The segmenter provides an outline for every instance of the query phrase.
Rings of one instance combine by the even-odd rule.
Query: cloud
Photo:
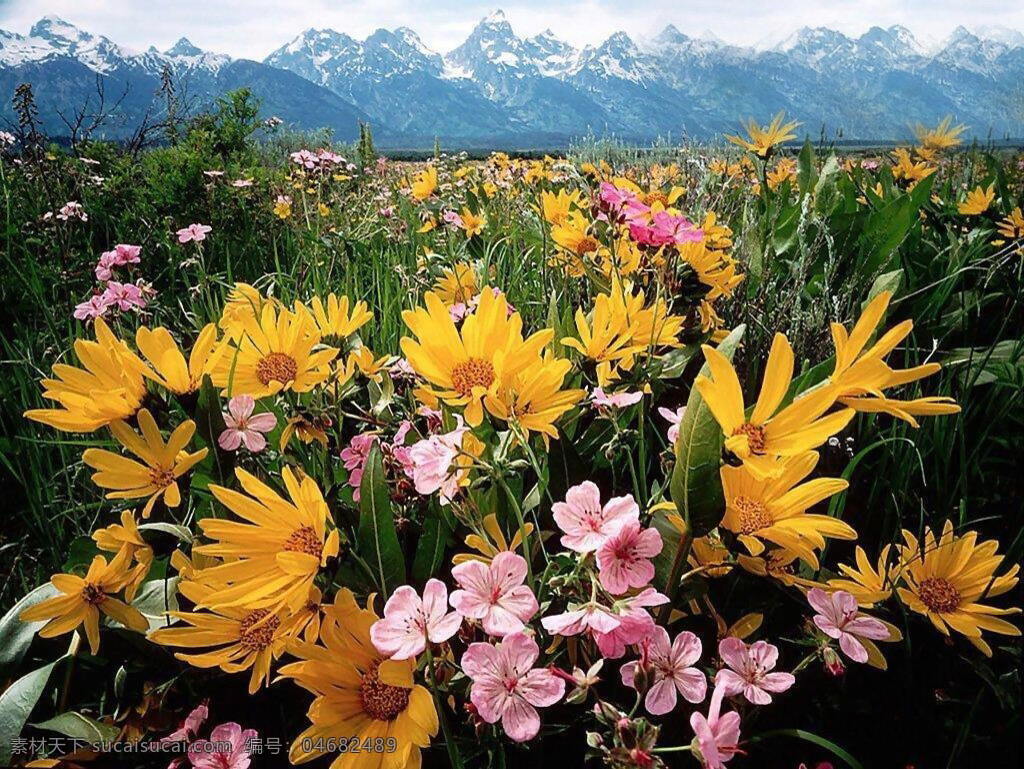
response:
[[[348,0],[174,0],[0,0],[0,27],[23,33],[43,14],[53,14],[132,48],[167,47],[183,35],[204,49],[261,59],[308,27],[329,27],[361,39],[379,27],[409,26],[418,32],[429,46],[443,53],[462,42],[478,21],[495,7],[494,0],[375,0],[371,3]],[[829,26],[856,35],[872,25],[904,24],[925,40],[943,39],[956,26],[994,25],[1024,30],[1024,2],[1010,8],[1004,0],[896,0],[791,0],[784,6],[747,0],[651,0],[642,4],[626,4],[618,0],[571,0],[562,4],[542,0],[520,0],[501,4],[518,35],[533,35],[549,27],[558,35],[576,45],[598,43],[619,28],[638,38],[653,35],[670,22],[691,36],[708,31],[729,42],[748,45],[770,38],[777,39],[801,26]]]

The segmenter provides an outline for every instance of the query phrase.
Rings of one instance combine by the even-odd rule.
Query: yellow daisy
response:
[[[486,563],[490,563],[495,555],[501,552],[518,550],[522,545],[522,532],[519,528],[515,529],[511,542],[507,540],[498,522],[496,514],[492,513],[484,517],[479,533],[469,534],[464,541],[466,546],[477,552],[456,554],[452,560],[453,566],[471,560],[476,560]],[[524,529],[528,538],[534,528],[532,523],[525,523]]]
[[[125,597],[129,602],[133,600],[139,587],[147,575],[154,559],[154,552],[141,536],[133,510],[126,510],[121,513],[120,523],[93,531],[92,538],[99,550],[118,554],[123,549],[127,549],[130,557],[136,564],[132,569],[130,578],[125,587]]]
[[[210,323],[203,328],[194,343],[187,361],[168,330],[162,327],[151,329],[140,327],[136,333],[136,346],[152,367],[152,371],[146,370],[145,374],[172,393],[182,395],[198,391],[206,374],[212,373],[225,348],[223,343],[217,344],[217,325]]]
[[[841,590],[851,593],[861,606],[868,608],[890,597],[899,571],[898,565],[890,562],[891,545],[886,545],[882,550],[874,567],[870,562],[864,549],[858,545],[855,552],[856,568],[846,564],[839,564],[838,568],[845,578],[836,578],[828,580],[828,587],[833,590]]]
[[[331,515],[316,482],[308,475],[298,479],[290,467],[285,466],[281,475],[291,501],[285,500],[266,484],[241,468],[236,469],[235,474],[245,494],[221,486],[211,485],[210,490],[218,501],[246,522],[207,518],[198,521],[204,536],[216,542],[194,548],[198,554],[228,559],[225,563],[200,571],[196,580],[215,583],[219,586],[204,601],[202,605],[215,608],[244,606],[251,609],[276,609],[285,606],[294,611],[306,600],[318,572],[328,559],[338,554],[339,538],[336,528],[327,533],[327,522]]]
[[[785,112],[780,112],[774,116],[769,126],[760,127],[753,118],[748,119],[746,126],[747,139],[736,135],[727,135],[726,140],[758,155],[763,158],[767,157],[775,146],[797,136],[791,132],[801,124],[795,120],[784,124]]]
[[[485,396],[485,403],[490,413],[503,420],[514,422],[527,431],[538,432],[549,438],[558,438],[558,432],[554,424],[563,414],[577,404],[586,394],[584,390],[577,389],[561,390],[565,378],[571,368],[570,361],[546,355],[516,374],[500,392],[498,397]]]
[[[99,621],[101,612],[131,630],[144,633],[148,627],[147,621],[138,610],[113,596],[122,590],[131,577],[129,550],[124,548],[109,562],[102,556],[95,556],[85,576],[81,577],[70,574],[56,574],[51,577],[51,584],[62,594],[25,609],[18,617],[24,622],[49,621],[39,631],[40,637],[49,638],[70,632],[84,624],[92,655],[99,652]]]
[[[428,394],[441,399],[452,407],[464,407],[465,418],[472,427],[481,424],[485,395],[492,404],[509,380],[536,360],[541,349],[551,341],[554,332],[549,329],[540,331],[523,340],[522,319],[518,312],[509,313],[506,299],[486,287],[481,291],[479,306],[464,321],[460,329],[456,328],[447,308],[438,296],[428,292],[424,300],[427,307],[403,312],[403,320],[416,338],[403,337],[400,342],[403,353],[414,370],[436,389],[424,388]]]
[[[436,190],[438,185],[438,173],[436,167],[430,166],[417,175],[411,185],[411,195],[415,201],[421,202],[432,196]]]
[[[966,200],[958,204],[958,211],[961,215],[974,216],[984,213],[990,206],[995,199],[996,195],[994,182],[987,189],[979,186],[969,192]]]
[[[447,306],[459,303],[467,303],[479,292],[475,273],[471,265],[460,262],[450,269],[446,269],[442,275],[434,284],[433,291]]]
[[[374,317],[365,301],[357,301],[353,306],[348,296],[337,297],[333,292],[326,297],[326,303],[317,295],[310,300],[311,311],[316,327],[322,338],[333,341],[341,341],[353,334]],[[305,309],[300,303],[296,302],[296,310]]]
[[[948,636],[950,628],[962,634],[987,657],[992,655],[991,647],[982,638],[982,630],[1010,636],[1021,636],[1020,628],[998,617],[1021,612],[1019,608],[1000,609],[978,602],[1008,592],[1017,584],[1020,565],[1016,564],[1000,577],[995,574],[1004,557],[995,555],[999,543],[993,539],[977,543],[978,532],[971,531],[961,536],[954,535],[952,522],[947,520],[938,541],[930,529],[925,528],[923,543],[909,531],[903,530],[905,545],[900,547],[900,577],[904,586],[896,588],[900,599],[912,610],[926,616],[940,633]]]
[[[213,377],[214,384],[224,389],[224,396],[246,394],[259,398],[275,394],[283,390],[306,393],[325,380],[330,372],[329,363],[338,355],[338,349],[331,347],[316,349],[320,342],[320,334],[309,312],[294,313],[266,302],[259,317],[247,317],[242,320],[243,332],[219,362]]]
[[[25,417],[61,430],[80,432],[92,432],[117,420],[129,419],[138,411],[146,394],[144,375],[147,370],[141,359],[113,334],[102,318],[96,318],[95,326],[96,341],[78,340],[73,345],[82,368],[57,363],[53,367],[54,379],[43,379],[43,397],[56,401],[62,408],[28,410],[24,413]]]
[[[727,507],[721,525],[735,534],[751,555],[760,555],[764,549],[763,541],[768,541],[797,555],[812,568],[818,569],[817,551],[825,547],[825,538],[855,539],[857,535],[853,528],[839,519],[830,516],[806,513],[809,508],[848,487],[848,482],[838,478],[818,478],[802,483],[818,463],[818,454],[811,450],[780,462],[781,472],[769,480],[759,479],[744,466],[725,466],[720,470]]]
[[[835,391],[829,387],[822,387],[797,398],[789,405],[780,409],[792,381],[794,362],[793,351],[784,335],[776,334],[770,352],[759,396],[749,417],[745,416],[743,394],[735,369],[723,354],[707,345],[702,346],[712,378],[701,375],[696,378],[695,385],[725,434],[725,447],[743,461],[756,476],[763,477],[780,469],[775,457],[795,456],[821,445],[831,436],[843,429],[853,417],[855,411],[846,409],[821,417],[835,401]]]
[[[387,749],[380,752],[341,752],[330,764],[331,769],[412,769],[420,767],[422,749],[428,747],[439,726],[438,715],[428,689],[414,683],[415,658],[399,662],[386,659],[374,648],[370,638],[370,626],[379,619],[372,610],[359,608],[350,590],[344,588],[338,591],[333,605],[326,608],[318,645],[294,640],[288,649],[299,661],[283,666],[279,672],[316,696],[308,712],[311,725],[295,738],[288,756],[292,764],[301,764],[337,750],[340,741],[382,740]]]
[[[97,471],[91,478],[100,488],[111,489],[105,496],[109,499],[125,499],[148,498],[142,512],[143,518],[148,518],[156,501],[162,497],[167,507],[177,507],[182,500],[177,481],[208,454],[205,447],[191,454],[184,452],[196,429],[195,423],[189,420],[176,427],[165,444],[154,418],[146,408],[137,413],[141,435],[135,432],[126,422],[118,421],[111,424],[110,429],[116,439],[126,448],[141,459],[142,463],[103,449],[89,448],[83,454],[83,462]]]

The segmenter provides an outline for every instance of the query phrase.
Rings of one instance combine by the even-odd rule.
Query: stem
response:
[[[76,629],[73,634],[66,656],[70,658],[65,673],[58,709],[59,713],[67,711],[67,704],[70,697],[71,681],[75,667],[75,664],[82,638],[80,632]]]
[[[667,584],[668,596],[670,600],[661,607],[658,618],[659,624],[666,624],[676,597],[681,581],[682,571],[687,562],[693,541],[692,529],[689,519],[689,513],[686,511],[685,518],[686,532],[682,535],[669,575]]]
[[[449,759],[452,767],[458,769],[463,767],[458,748],[453,739],[447,717],[433,682],[428,680],[428,684],[444,737]],[[427,660],[427,674],[433,676],[433,656],[429,644],[426,648]]]
[[[523,545],[524,553],[527,566],[528,578],[531,585],[535,584],[533,579],[532,558],[532,550],[528,532],[520,505],[505,481],[503,476],[499,471],[496,475],[497,480],[513,509],[519,526],[519,530]]]

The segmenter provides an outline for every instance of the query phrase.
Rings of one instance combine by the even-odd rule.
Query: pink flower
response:
[[[126,244],[117,244],[114,249],[117,265],[135,264],[140,263],[141,246]]]
[[[598,549],[606,539],[615,533],[627,522],[639,520],[639,508],[631,495],[611,498],[602,508],[599,488],[589,480],[568,489],[565,502],[555,502],[552,507],[553,516],[558,526],[564,533],[560,541],[564,547],[579,553],[587,553]]]
[[[617,659],[624,655],[628,646],[640,644],[654,632],[656,626],[647,608],[668,602],[668,597],[658,592],[653,588],[646,588],[636,595],[616,601],[613,607],[611,616],[618,621],[618,625],[608,632],[598,630],[592,633],[602,655],[610,659]]]
[[[614,534],[605,540],[597,551],[596,558],[601,584],[612,595],[621,595],[631,588],[640,588],[648,585],[653,578],[655,571],[650,559],[659,554],[664,546],[660,533],[654,528],[642,529],[638,521],[630,521],[625,524]]]
[[[200,242],[206,239],[206,234],[212,231],[212,227],[207,225],[193,223],[184,228],[178,230],[176,233],[179,243],[183,244],[191,241]]]
[[[461,417],[457,429],[448,433],[431,436],[412,445],[408,451],[408,457],[411,463],[411,472],[406,472],[413,480],[416,491],[422,495],[427,496],[440,491],[440,503],[447,504],[458,493],[461,472],[452,468],[460,453],[463,437],[468,430],[461,422]]]
[[[758,641],[748,647],[740,638],[728,637],[719,642],[719,655],[729,668],[719,670],[715,679],[716,686],[721,685],[727,695],[732,696],[742,693],[751,704],[763,705],[771,703],[772,698],[769,692],[780,693],[789,689],[795,682],[795,677],[789,673],[779,672],[773,673],[769,672],[775,667],[778,657],[777,647],[764,641]]]
[[[378,652],[396,660],[404,660],[418,655],[424,651],[428,640],[432,643],[441,643],[449,639],[457,632],[463,618],[458,612],[445,613],[448,607],[448,595],[446,586],[440,580],[430,579],[425,586],[422,600],[411,586],[405,585],[396,589],[385,605],[383,618],[372,625],[370,631],[372,641]]]
[[[462,218],[458,212],[451,210],[445,210],[442,215],[442,220],[446,223],[453,227],[462,227]]]
[[[188,751],[189,760],[195,769],[247,769],[250,765],[250,742],[258,737],[258,732],[253,729],[243,730],[238,723],[230,722],[218,726],[213,729],[209,741],[197,741],[190,745]],[[224,750],[224,746],[230,746],[228,750]]]
[[[102,297],[103,301],[109,306],[117,306],[120,310],[125,311],[133,308],[144,309],[148,303],[141,288],[134,284],[109,281]]]
[[[636,404],[643,398],[643,392],[633,392],[605,393],[601,387],[597,387],[592,389],[592,403],[595,407],[604,408],[624,408]]]
[[[355,489],[353,495],[354,501],[359,501],[361,480],[366,460],[373,445],[377,439],[377,435],[373,433],[365,433],[355,436],[351,439],[348,446],[339,453],[345,468],[349,472],[348,485]]]
[[[76,218],[84,222],[88,220],[88,216],[81,204],[76,201],[68,201],[57,213],[56,218],[62,221],[68,221]]]
[[[523,584],[527,573],[527,563],[523,557],[508,550],[497,554],[489,565],[475,559],[462,563],[452,569],[452,574],[462,589],[453,591],[450,600],[451,605],[465,617],[482,620],[483,630],[490,635],[501,637],[524,630],[524,624],[539,610],[539,605],[530,587]]]
[[[114,267],[118,266],[117,256],[115,251],[108,251],[101,254],[95,268],[95,275],[97,280],[102,281],[108,281],[112,279]]]
[[[541,625],[552,635],[573,636],[586,632],[597,633],[610,633],[619,627],[621,623],[620,618],[614,615],[611,610],[597,603],[591,602],[557,615],[553,615],[542,618]]]
[[[162,738],[159,742],[164,743],[186,741],[190,741],[196,737],[200,728],[208,716],[208,707],[205,702],[195,707],[182,723],[180,727],[170,734]]]
[[[89,320],[104,316],[109,308],[110,304],[105,295],[95,294],[88,299],[88,300],[77,305],[74,310],[73,315],[76,319],[84,321]]]
[[[830,638],[838,639],[840,648],[846,656],[855,662],[862,663],[868,661],[868,652],[860,639],[885,640],[890,637],[890,630],[879,620],[859,613],[857,601],[849,592],[837,591],[830,595],[820,588],[812,588],[807,595],[808,602],[818,613],[813,618],[815,625]]]
[[[697,711],[690,716],[690,724],[695,734],[702,762],[706,769],[723,769],[724,765],[739,751],[738,745],[740,736],[740,715],[734,711],[720,715],[721,706],[725,692],[723,686],[716,686],[712,694],[707,717]]]
[[[683,406],[674,411],[659,406],[658,413],[670,423],[666,434],[669,443],[674,445],[678,438],[679,426],[687,407]]]
[[[488,723],[501,722],[503,730],[513,741],[522,742],[535,737],[540,728],[540,719],[536,708],[551,706],[560,700],[564,693],[565,682],[545,668],[532,668],[539,655],[539,647],[533,639],[521,633],[513,633],[496,645],[477,643],[470,644],[461,661],[462,670],[473,680],[470,698],[481,718]]]
[[[647,224],[635,221],[630,224],[630,235],[637,243],[655,248],[675,244],[679,245],[690,242],[698,242],[703,239],[703,231],[695,226],[686,217],[670,214],[666,211],[657,211]]]
[[[645,697],[645,707],[652,715],[661,715],[671,712],[677,705],[677,691],[690,703],[699,703],[705,698],[707,683],[704,673],[693,666],[701,656],[702,646],[698,637],[689,631],[681,632],[670,645],[669,633],[662,627],[656,627],[646,642],[646,664],[654,673]],[[635,688],[635,675],[639,663],[634,661],[622,666],[620,673],[624,685]]]
[[[273,430],[277,423],[276,415],[266,412],[253,416],[255,401],[251,395],[239,395],[231,398],[228,405],[228,411],[224,413],[226,428],[218,438],[219,447],[227,451],[236,451],[243,443],[250,452],[255,453],[263,451],[267,444],[264,434]]]

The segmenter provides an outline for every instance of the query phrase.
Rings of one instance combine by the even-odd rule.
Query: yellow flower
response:
[[[25,417],[61,430],[80,432],[92,432],[117,420],[129,419],[138,411],[146,394],[144,376],[147,367],[124,342],[116,338],[102,319],[98,317],[95,322],[96,341],[78,340],[73,345],[82,368],[57,363],[53,367],[54,379],[43,379],[43,397],[56,401],[62,408],[29,410],[24,413]]]
[[[392,357],[386,355],[376,359],[373,352],[367,346],[361,346],[354,349],[349,353],[348,360],[348,364],[357,367],[361,374],[376,382],[381,380],[381,373],[387,366]]]
[[[831,331],[836,351],[835,364],[830,380],[839,402],[858,411],[892,414],[917,428],[916,415],[936,415],[958,413],[960,408],[951,397],[933,396],[904,401],[888,398],[882,390],[913,382],[938,372],[941,368],[938,363],[930,363],[904,370],[894,370],[883,360],[913,330],[913,322],[908,319],[888,330],[870,347],[865,349],[886,312],[891,298],[891,292],[882,292],[868,304],[849,334],[841,324],[831,323]]]
[[[585,391],[579,389],[561,390],[562,386],[571,366],[570,361],[546,355],[543,360],[539,359],[512,377],[506,387],[502,388],[497,397],[485,396],[485,403],[490,413],[503,420],[515,423],[527,431],[539,432],[547,437],[558,439],[558,432],[554,424],[564,413],[572,408],[585,396]]]
[[[554,260],[554,264],[560,264],[566,269],[570,276],[577,277],[583,275],[587,258],[596,258],[602,247],[601,243],[596,238],[589,234],[589,224],[585,218],[574,211],[564,222],[552,227],[551,236],[556,245],[561,249],[562,255]]]
[[[725,447],[743,461],[756,476],[764,477],[780,470],[775,458],[797,455],[819,446],[849,423],[855,412],[851,409],[844,409],[822,417],[835,401],[835,391],[829,387],[821,387],[796,398],[791,404],[780,409],[791,383],[794,364],[793,351],[784,335],[776,334],[770,352],[759,396],[749,418],[745,416],[742,388],[734,368],[723,354],[705,344],[703,349],[712,378],[700,374],[694,383],[725,434]]]
[[[99,620],[101,612],[125,627],[138,632],[145,632],[148,627],[147,621],[137,609],[114,597],[130,580],[132,573],[129,567],[130,557],[128,549],[123,549],[108,563],[103,556],[95,556],[85,576],[81,577],[70,574],[56,574],[51,577],[51,583],[62,595],[45,600],[21,612],[19,617],[23,622],[49,621],[38,631],[41,637],[52,638],[72,631],[84,624],[92,655],[99,654]]]
[[[452,560],[453,566],[471,560],[476,560],[486,563],[490,563],[495,555],[501,552],[518,550],[522,545],[522,531],[515,529],[511,542],[507,540],[496,517],[493,513],[488,515],[483,519],[481,533],[469,535],[464,539],[466,546],[478,552],[475,553],[461,553],[454,556]],[[525,523],[524,527],[527,537],[532,533],[534,526],[530,523]]]
[[[83,454],[83,462],[97,471],[91,478],[100,488],[111,489],[105,496],[109,499],[125,499],[148,498],[141,515],[148,518],[156,501],[162,497],[167,507],[177,507],[182,500],[177,481],[208,454],[205,447],[191,454],[184,452],[196,429],[195,423],[189,420],[177,426],[165,444],[155,420],[146,408],[138,412],[139,435],[124,421],[112,422],[110,429],[116,439],[127,449],[141,459],[142,463],[103,449],[89,448]]]
[[[903,530],[905,545],[900,547],[901,579],[905,587],[896,588],[900,599],[912,610],[926,616],[941,634],[948,636],[950,628],[967,637],[970,642],[987,656],[992,654],[990,646],[981,638],[983,630],[1005,635],[1020,636],[1021,632],[1016,626],[997,617],[1019,613],[1019,608],[1000,609],[978,602],[1008,592],[1017,584],[1020,567],[1017,563],[1007,572],[999,577],[994,576],[1004,557],[995,555],[999,542],[990,540],[977,544],[978,532],[971,531],[961,536],[954,535],[952,521],[946,521],[941,537],[937,541],[931,529],[925,528],[924,541],[920,543],[911,532]]]
[[[582,193],[577,190],[570,192],[563,189],[555,193],[548,191],[541,192],[541,211],[544,219],[551,225],[562,225],[570,221],[570,215],[574,208],[579,208],[581,204]]]
[[[194,580],[217,586],[201,603],[208,608],[243,607],[276,611],[283,606],[295,612],[306,599],[319,569],[340,550],[337,529],[326,532],[330,514],[317,483],[308,475],[298,479],[290,467],[285,466],[281,475],[291,501],[285,500],[266,484],[239,467],[234,473],[246,494],[213,484],[210,489],[216,499],[246,522],[209,518],[198,521],[204,536],[217,542],[196,547],[195,553],[225,559],[225,563],[202,570]]]
[[[310,301],[312,315],[317,329],[322,337],[333,341],[346,339],[373,318],[373,313],[369,310],[366,302],[361,300],[352,305],[348,296],[337,297],[332,291],[326,298],[326,303],[318,296],[314,296]],[[296,302],[296,310],[303,306]]]
[[[818,463],[817,452],[808,451],[782,462],[777,476],[769,480],[758,479],[744,466],[723,466],[720,472],[727,506],[721,525],[735,534],[751,555],[760,555],[764,550],[763,539],[795,554],[812,568],[818,569],[818,560],[815,551],[825,547],[825,538],[856,539],[856,532],[849,525],[834,517],[807,513],[810,507],[848,487],[848,481],[836,478],[818,478],[802,483]]]
[[[890,563],[891,545],[886,545],[882,550],[877,561],[877,567],[872,565],[862,547],[857,545],[855,555],[856,568],[846,564],[839,564],[838,568],[846,578],[836,578],[828,580],[828,587],[832,590],[842,590],[848,592],[865,608],[885,600],[891,595],[894,583],[899,570],[898,566]]]
[[[575,324],[579,339],[572,337],[562,337],[561,344],[576,350],[585,357],[598,363],[619,361],[626,358],[632,358],[640,349],[633,343],[633,336],[637,328],[637,320],[629,318],[624,301],[615,302],[610,294],[597,294],[589,321],[582,308],[578,308],[575,314]]]
[[[245,322],[249,319],[257,318],[266,304],[278,304],[275,299],[263,297],[259,290],[249,284],[243,283],[235,283],[229,294],[218,323],[219,327],[230,337],[236,339],[244,333]]]
[[[554,332],[549,329],[540,331],[523,340],[522,319],[518,312],[509,313],[506,299],[486,286],[481,291],[479,306],[464,321],[460,329],[456,328],[447,308],[438,296],[428,292],[424,300],[427,307],[403,312],[403,320],[416,338],[403,337],[400,343],[403,354],[415,371],[437,389],[422,388],[429,395],[443,399],[449,406],[464,407],[466,420],[473,427],[482,421],[484,397],[489,395],[492,403],[511,378],[535,361],[541,349],[551,341]]]
[[[325,609],[319,645],[293,640],[288,650],[299,660],[282,667],[280,673],[316,696],[307,714],[312,724],[295,739],[288,754],[292,764],[300,764],[339,750],[338,744],[380,740],[387,748],[383,753],[342,751],[331,763],[332,769],[414,769],[420,766],[422,748],[428,747],[439,726],[438,716],[430,692],[414,682],[416,659],[397,661],[385,659],[374,647],[370,638],[370,626],[379,619],[371,609],[360,609],[348,588],[343,588],[336,594],[334,603]]]
[[[281,433],[281,438],[279,447],[283,452],[285,446],[287,446],[293,435],[297,437],[301,443],[311,443],[315,440],[326,449],[327,445],[327,428],[331,425],[330,421],[307,414],[299,414],[289,419]]]
[[[908,150],[904,148],[898,148],[892,152],[896,162],[892,169],[894,180],[909,182],[911,187],[918,182],[936,172],[937,168],[933,166],[929,166],[927,162],[921,161],[916,162],[912,159]]]
[[[216,326],[211,322],[201,330],[193,346],[187,361],[168,330],[162,327],[151,329],[140,327],[136,333],[136,346],[151,365],[153,372],[145,371],[146,375],[171,392],[182,395],[198,391],[201,386],[204,375],[212,373],[225,349],[224,343],[218,344]]]
[[[988,209],[995,198],[995,186],[993,182],[986,190],[979,186],[969,192],[966,200],[957,205],[959,214],[970,216],[982,214]]]
[[[933,151],[947,149],[961,144],[960,134],[967,130],[965,125],[952,126],[952,115],[945,117],[934,129],[930,129],[920,124],[915,125],[914,132],[919,142],[924,149]]]
[[[433,291],[447,306],[459,303],[467,303],[479,292],[475,273],[471,265],[464,263],[459,263],[450,269],[446,269],[442,275],[434,284]]]
[[[1008,241],[1024,241],[1024,213],[1019,205],[997,224],[997,231],[1001,238],[992,241],[994,246],[1001,246]],[[1022,243],[1018,249],[1018,253],[1024,253],[1024,243]]]
[[[762,157],[767,157],[774,147],[790,139],[796,138],[796,134],[790,133],[801,124],[795,121],[783,124],[784,112],[778,112],[768,126],[762,127],[757,124],[753,118],[748,119],[746,127],[748,138],[746,139],[736,135],[726,135],[727,140]]]
[[[273,614],[266,609],[251,609],[236,607],[226,607],[212,612],[202,611],[189,612],[173,611],[170,615],[185,622],[187,626],[156,629],[149,634],[148,639],[156,644],[192,649],[206,649],[200,653],[175,653],[176,658],[200,668],[218,667],[229,674],[251,669],[248,691],[251,695],[270,682],[271,666],[284,652],[295,628],[288,615]],[[183,581],[179,583],[179,591],[198,607],[206,600],[214,588],[197,582]]]
[[[425,200],[433,195],[438,185],[438,175],[436,167],[430,166],[416,176],[411,186],[411,196],[418,202]]]
[[[821,583],[799,576],[796,572],[794,564],[800,557],[795,553],[781,547],[764,551],[760,556],[737,555],[737,563],[746,571],[755,575],[774,579],[788,587],[810,588],[817,587],[827,587]]]
[[[461,227],[468,238],[478,235],[482,232],[487,223],[486,216],[482,214],[476,214],[464,207],[460,215],[461,221]]]
[[[133,600],[139,587],[147,575],[154,559],[154,551],[143,539],[139,531],[133,510],[126,510],[121,513],[121,524],[114,524],[97,530],[92,533],[92,538],[100,550],[117,554],[123,549],[127,549],[129,557],[137,564],[131,569],[131,576],[125,586],[125,597],[129,602]]]
[[[292,201],[289,196],[279,195],[276,200],[273,209],[274,214],[279,218],[283,220],[289,218],[292,213]]]
[[[320,344],[320,336],[312,317],[308,312],[293,313],[284,308],[279,309],[269,302],[263,305],[259,319],[253,316],[242,319],[243,332],[220,360],[213,377],[214,385],[223,388],[225,397],[244,393],[259,398],[287,390],[306,392],[323,382],[329,374],[329,364],[339,352],[333,346],[313,351]]]

